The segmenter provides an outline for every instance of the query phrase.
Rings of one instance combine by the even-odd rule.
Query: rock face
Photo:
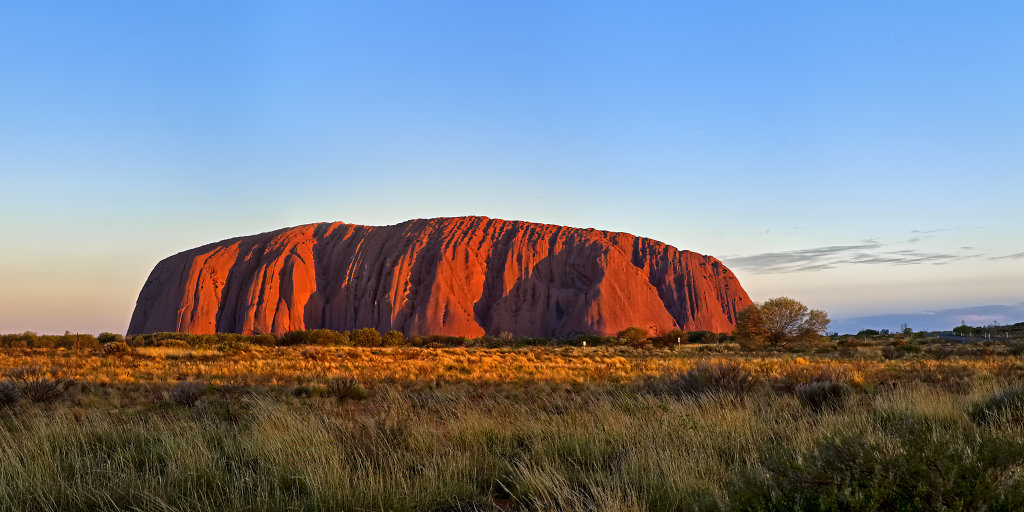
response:
[[[733,273],[716,259],[629,234],[478,217],[415,219],[392,226],[365,226],[336,223],[311,224],[222,241],[176,254],[158,263],[142,289],[127,333],[132,334],[168,331],[195,333],[282,333],[290,330],[324,328],[339,330],[372,327],[382,331],[397,329],[408,335],[440,334],[472,337],[508,331],[520,336],[563,337],[584,333],[613,334],[634,324],[656,332],[674,329],[730,332],[737,312],[752,303]]]

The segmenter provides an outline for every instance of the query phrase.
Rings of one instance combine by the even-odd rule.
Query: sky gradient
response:
[[[0,241],[0,332],[124,331],[144,280],[157,260],[211,241],[311,222],[390,224],[417,217],[480,215],[628,232],[717,257],[732,268],[755,301],[788,294],[839,319],[995,305],[1024,304],[1024,31],[1024,4],[1017,2],[620,2],[485,2],[166,2],[25,2],[0,4]]]

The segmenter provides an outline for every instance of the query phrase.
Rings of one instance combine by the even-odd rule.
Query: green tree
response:
[[[960,336],[972,336],[974,331],[973,327],[969,326],[963,321],[961,325],[953,328],[953,334]]]
[[[733,335],[744,348],[755,349],[770,347],[784,347],[798,343],[818,342],[830,323],[827,313],[821,310],[812,310],[797,300],[787,297],[779,297],[753,304],[738,314]]]

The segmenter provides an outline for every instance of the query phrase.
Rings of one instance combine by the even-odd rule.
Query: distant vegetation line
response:
[[[296,330],[277,335],[228,333],[198,334],[167,332],[126,336],[115,333],[105,332],[98,334],[66,332],[62,335],[40,334],[30,331],[0,335],[0,347],[34,348],[99,349],[112,343],[124,343],[128,346],[173,346],[209,348],[241,344],[265,346],[287,346],[306,345],[375,347],[398,346],[427,347],[495,347],[536,346],[597,346],[670,347],[679,344],[696,344],[719,345],[739,341],[735,333],[716,333],[709,331],[689,331],[675,330],[653,335],[640,327],[630,327],[613,336],[581,335],[571,338],[518,337],[506,331],[498,335],[472,338],[459,336],[429,335],[405,336],[402,332],[395,330],[382,333],[375,328],[364,328],[347,331],[339,331],[328,329]],[[855,339],[891,338],[901,340],[917,340],[928,339],[940,333],[933,331],[914,331],[906,326],[902,331],[864,329],[855,334],[840,335],[835,333],[787,349],[792,352],[803,352],[809,349],[827,347],[832,343],[841,345]],[[1005,325],[971,326],[963,324],[945,332],[967,338],[1013,339],[1024,338],[1024,322]]]
[[[97,335],[66,332],[62,335],[41,335],[29,332],[0,335],[0,347],[35,348],[98,349],[113,343],[123,343],[130,347],[143,346],[176,346],[202,348],[210,348],[234,344],[246,344],[262,346],[290,346],[305,345],[371,347],[402,346],[425,347],[493,347],[516,346],[609,346],[626,345],[638,347],[649,346],[673,346],[680,343],[691,344],[699,343],[712,344],[732,342],[731,334],[706,331],[690,331],[674,330],[653,336],[645,329],[631,327],[622,331],[616,336],[580,335],[573,338],[553,338],[519,337],[507,332],[494,336],[484,336],[473,338],[446,335],[406,336],[400,331],[394,330],[382,333],[375,328],[364,328],[347,331],[339,331],[328,329],[296,330],[277,335],[271,334],[246,334],[233,333],[195,334],[176,332],[164,332],[124,336],[106,331]]]

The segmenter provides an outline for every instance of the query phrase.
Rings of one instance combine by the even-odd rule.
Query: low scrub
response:
[[[798,385],[793,392],[801,404],[815,411],[840,409],[845,404],[852,393],[851,387],[843,382],[829,381],[819,381]]]
[[[17,403],[21,397],[20,389],[12,381],[0,381],[0,406],[8,406]]]
[[[131,348],[128,344],[123,341],[112,341],[114,342],[109,342],[103,345],[103,350],[104,354],[109,355],[117,355],[126,354],[131,352]]]
[[[73,382],[71,379],[59,377],[60,370],[55,368],[46,370],[38,366],[16,368],[8,372],[8,376],[12,379],[20,382],[20,391],[22,396],[34,402],[48,402],[62,397]]]
[[[651,386],[654,390],[678,395],[689,394],[697,394],[713,392],[725,392],[739,394],[743,394],[754,390],[760,382],[759,378],[755,376],[748,366],[741,362],[724,360],[715,362],[699,362],[692,368],[684,372],[671,372],[652,380]]]
[[[172,387],[169,397],[172,402],[187,407],[193,407],[202,397],[206,395],[210,386],[206,383],[194,381],[183,381]]]
[[[357,379],[352,377],[336,377],[327,382],[327,393],[341,401],[350,400],[363,400],[369,397],[370,393],[368,389]]]

